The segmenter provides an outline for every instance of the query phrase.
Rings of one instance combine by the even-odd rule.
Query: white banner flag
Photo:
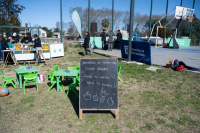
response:
[[[82,39],[82,33],[81,20],[80,16],[77,10],[75,10],[73,11],[71,17],[72,15],[72,19]]]

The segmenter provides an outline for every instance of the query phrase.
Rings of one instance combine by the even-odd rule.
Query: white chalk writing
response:
[[[95,70],[95,68],[94,67],[90,68],[89,69],[86,65],[85,70]]]
[[[83,74],[85,75],[80,77],[87,78],[92,78],[92,73],[91,75]]]
[[[94,85],[94,80],[92,81],[87,81],[87,84],[91,84]]]
[[[104,68],[98,67],[97,70],[104,71],[108,71],[108,68]]]
[[[83,62],[83,64],[96,64],[96,62],[92,62],[91,61],[87,62]]]

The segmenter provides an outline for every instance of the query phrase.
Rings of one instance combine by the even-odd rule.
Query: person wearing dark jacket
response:
[[[102,39],[101,38],[102,42],[102,50],[104,50],[106,45],[106,35],[107,37],[106,30],[104,28],[103,31],[100,35],[100,36]]]
[[[38,37],[35,33],[34,38],[35,38],[34,43],[34,48],[39,47],[43,47],[41,45],[41,41],[39,37],[38,39]]]
[[[27,43],[32,42],[31,40],[30,42],[29,35],[28,37],[27,32],[22,39],[21,42],[23,44],[29,44]]]
[[[85,57],[88,56],[87,52],[87,48],[89,48],[90,36],[89,32],[86,32],[86,36],[84,40],[84,45],[85,53]]]
[[[12,40],[12,44],[14,44],[19,42],[19,39],[16,33],[13,33]]]
[[[115,36],[114,33],[113,34],[111,29],[110,32],[108,35],[109,39],[108,40],[108,51],[112,51],[113,37]]]
[[[42,47],[41,45],[41,41],[40,38],[39,39],[36,33],[34,36],[35,40],[34,41],[34,48],[38,47]],[[41,62],[41,57],[39,55],[39,59],[38,62]],[[37,53],[38,55],[38,51],[36,51]]]
[[[29,42],[33,43],[32,42],[32,38],[30,33],[29,32],[27,33],[29,40]]]
[[[6,33],[4,32],[3,31],[2,36],[1,42],[2,50],[9,50],[9,48],[6,38],[5,40],[6,36]],[[4,63],[5,61],[6,58],[8,53],[6,52],[4,52]],[[11,57],[7,57],[9,58],[8,61],[12,60],[11,59]],[[9,63],[10,65],[10,62]]]
[[[120,49],[120,40],[122,39],[122,35],[119,29],[118,32],[116,36],[117,36],[116,45],[117,49]]]

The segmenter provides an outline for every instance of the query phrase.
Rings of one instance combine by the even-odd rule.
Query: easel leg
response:
[[[13,61],[15,65],[16,68],[16,61],[13,55],[13,53],[11,53],[11,56]]]
[[[39,53],[38,51],[36,61],[35,65],[39,64],[38,63],[39,57]]]
[[[6,66],[7,66],[7,61],[8,63],[7,59],[8,60],[9,53],[7,53],[6,60],[5,60],[3,68]]]
[[[82,116],[83,110],[79,109],[79,119],[82,119]]]
[[[17,67],[18,65],[18,63],[14,53],[13,52],[13,56],[16,62]]]
[[[118,119],[119,119],[119,109],[116,109],[115,112],[115,118]]]
[[[41,53],[46,65],[48,65],[43,54],[43,51],[41,51]]]

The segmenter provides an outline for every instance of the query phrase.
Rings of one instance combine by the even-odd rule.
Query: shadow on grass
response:
[[[78,52],[79,55],[84,56],[84,53],[82,52]]]

